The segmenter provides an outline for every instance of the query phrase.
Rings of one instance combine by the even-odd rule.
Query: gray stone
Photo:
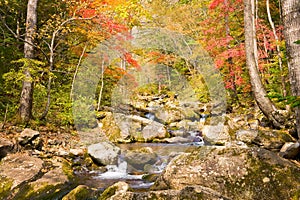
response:
[[[118,182],[109,187],[105,190],[104,191],[98,199],[101,200],[121,200],[131,199],[127,197],[125,197],[129,195],[125,193],[130,189],[129,185],[125,182],[119,181],[121,182]]]
[[[3,176],[13,180],[12,188],[14,188],[22,183],[31,179],[35,177],[41,170],[43,166],[43,162],[40,158],[31,157],[26,154],[11,154],[3,159],[0,166],[0,176]]]
[[[262,199],[291,199],[298,194],[300,186],[300,168],[295,164],[278,156],[277,154],[267,150],[258,148],[233,148],[204,146],[190,153],[184,153],[174,158],[168,165],[153,187],[156,190],[181,190],[188,186],[200,186],[229,199],[241,199],[245,200]]]
[[[152,121],[152,123],[144,127],[142,131],[142,137],[143,137],[145,141],[149,141],[155,139],[159,139],[163,138],[168,137],[168,133],[164,125],[154,121]]]
[[[251,144],[256,137],[257,137],[258,133],[258,131],[254,130],[238,130],[236,133],[236,139],[239,141],[246,142],[244,143]]]
[[[284,158],[290,159],[294,159],[298,157],[300,157],[300,144],[299,142],[293,143],[295,142],[287,142],[289,143],[285,143],[282,147],[279,153],[280,156]]]
[[[284,131],[276,130],[259,130],[258,133],[257,137],[253,140],[253,143],[263,148],[274,151],[278,152],[281,148],[286,142],[295,142],[294,138]]]
[[[19,143],[19,144],[25,146],[23,145],[31,144],[33,141],[34,140],[40,136],[40,133],[37,131],[32,130],[32,129],[27,128],[23,130],[20,135],[18,139]]]
[[[171,143],[187,143],[192,142],[194,141],[189,138],[186,138],[178,136],[175,137],[167,138],[166,138],[162,140],[162,142]]]
[[[143,170],[145,165],[148,164],[152,165],[152,164],[156,163],[158,158],[157,156],[150,147],[146,147],[144,148],[139,149],[132,151],[126,151],[124,154],[124,160],[133,167],[138,170]]]
[[[118,158],[119,155],[121,151],[119,147],[115,146],[113,143],[109,142],[100,142],[102,143],[93,144],[89,146],[88,147],[88,153],[95,163],[99,165],[110,165],[117,164]]]
[[[225,143],[231,141],[231,137],[229,134],[228,126],[225,126],[221,123],[217,125],[205,125],[202,130],[202,134],[205,141],[209,142],[210,144],[225,145]]]

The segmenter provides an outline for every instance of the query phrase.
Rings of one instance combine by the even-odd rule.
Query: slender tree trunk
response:
[[[267,10],[268,18],[270,24],[275,38],[276,44],[276,49],[278,58],[278,62],[280,71],[281,81],[282,93],[285,98],[287,94],[286,88],[285,79],[285,77],[283,71],[282,63],[281,52],[279,44],[279,39],[277,34],[276,31],[274,23],[272,19],[271,13],[270,11],[269,0],[266,0],[266,6]]]
[[[300,44],[296,44],[295,42],[300,40],[300,0],[281,0],[282,8],[282,13],[284,28],[284,34],[286,43],[287,51],[288,62],[289,74],[292,92],[293,96],[300,97]],[[296,124],[298,135],[299,140],[300,138],[300,108],[299,106],[295,108],[296,118]]]
[[[281,128],[283,120],[280,116],[276,114],[276,108],[267,96],[267,94],[264,88],[258,72],[258,62],[257,43],[256,39],[255,16],[255,0],[244,0],[244,16],[245,36],[245,40],[246,60],[251,82],[253,94],[258,106],[263,113],[276,128]]]
[[[38,0],[28,0],[27,11],[26,27],[26,31],[24,47],[24,57],[29,59],[33,59],[34,57],[34,46],[31,45],[34,43],[34,38],[36,34],[37,16],[37,6]],[[20,115],[22,121],[26,123],[32,118],[32,114],[33,92],[33,83],[31,75],[29,68],[30,68],[30,64],[27,66],[25,66],[24,73],[25,78],[24,79],[22,86],[22,88],[20,100],[19,115]]]
[[[99,94],[97,107],[97,111],[101,110],[100,109],[102,97],[104,86],[104,59],[103,59],[101,67],[101,85]]]

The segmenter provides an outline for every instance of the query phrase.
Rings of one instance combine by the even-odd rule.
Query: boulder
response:
[[[159,139],[168,137],[168,133],[164,125],[154,121],[152,121],[152,123],[144,127],[142,131],[142,138],[146,141],[150,141],[154,139]]]
[[[185,118],[183,114],[179,109],[171,108],[162,107],[162,108],[158,110],[155,112],[155,116],[157,117],[159,121],[169,124],[173,122],[179,121]]]
[[[0,138],[0,159],[1,159],[7,155],[7,153],[13,149],[13,143],[6,139],[2,138]]]
[[[107,113],[105,118],[102,121],[102,129],[105,133],[109,140],[113,142],[120,142],[125,143],[123,142],[141,141],[152,140],[156,138],[163,138],[168,135],[166,129],[164,125],[150,119],[149,119],[135,115],[127,115],[120,113]]]
[[[26,154],[12,154],[2,159],[0,167],[0,176],[5,177],[12,180],[12,184],[11,189],[12,189],[25,182],[32,179],[38,175],[42,169],[43,167],[43,162],[42,160],[38,158],[32,157]]]
[[[150,147],[146,147],[144,148],[143,148],[132,151],[126,150],[128,151],[124,152],[124,160],[133,167],[138,170],[143,170],[145,165],[148,164],[152,165],[156,162],[158,158],[157,156]]]
[[[102,143],[93,144],[89,146],[88,147],[88,153],[95,163],[99,165],[115,165],[117,164],[119,155],[121,152],[120,148],[114,145],[113,143],[109,142],[100,142]]]
[[[205,125],[202,130],[202,133],[204,140],[211,144],[221,145],[225,145],[227,142],[231,141],[231,137],[229,133],[228,126],[225,126],[221,123],[217,125]]]
[[[98,199],[99,200],[121,200],[132,199],[129,197],[125,197],[127,196],[126,192],[130,189],[129,185],[125,182],[120,181],[109,187],[105,190],[104,191]]]
[[[300,157],[300,144],[299,142],[293,143],[295,142],[287,142],[289,143],[285,143],[281,149],[279,153],[280,156],[284,158],[291,159],[295,159]]]
[[[160,190],[164,189],[181,190],[189,186],[199,186],[209,191],[213,191],[214,194],[219,194],[225,199],[239,200],[268,199],[276,200],[287,199],[298,199],[298,195],[300,190],[300,168],[295,164],[278,156],[273,152],[255,147],[251,148],[228,148],[221,146],[204,146],[193,152],[181,154],[173,159],[168,165],[165,170],[158,179],[152,189]]]
[[[30,199],[34,200],[47,199],[58,199],[62,197],[70,188],[69,179],[69,177],[73,177],[69,173],[70,168],[69,170],[65,169],[71,167],[68,165],[66,160],[65,159],[63,163],[59,162],[55,163],[59,166],[57,166],[44,174],[43,175],[43,176],[36,180],[28,183],[23,187],[21,187],[17,193],[16,195],[15,193],[14,199]]]
[[[91,192],[88,186],[83,185],[79,185],[62,198],[62,200],[85,200],[90,198],[91,196]]]
[[[286,142],[295,142],[295,140],[294,138],[284,131],[276,130],[259,130],[257,135],[253,141],[253,143],[263,148],[274,151],[278,152],[281,148]]]
[[[256,130],[238,130],[236,133],[236,139],[237,141],[241,141],[247,144],[251,144],[253,141],[258,135],[258,131]]]
[[[129,135],[129,133],[121,136],[121,131],[118,125],[115,121],[113,114],[114,113],[108,112],[105,113],[105,119],[104,117],[101,121],[102,125],[101,129],[109,139],[109,140],[113,142],[117,142],[119,140],[117,139],[121,139],[125,138],[126,139]]]
[[[40,133],[37,131],[32,130],[32,129],[27,128],[23,130],[20,135],[18,139],[20,145],[24,146],[28,144],[30,145],[31,144],[32,146],[32,142],[40,136]]]

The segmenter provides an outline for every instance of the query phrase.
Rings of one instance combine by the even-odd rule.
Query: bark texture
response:
[[[20,101],[19,113],[22,121],[26,123],[32,118],[32,113],[33,91],[33,83],[32,78],[30,72],[30,59],[34,59],[34,44],[33,46],[35,35],[36,35],[37,15],[37,6],[38,0],[28,0],[27,11],[26,26],[26,30],[24,48],[24,57],[29,59],[29,62],[25,64],[24,75],[25,77],[22,86]]]
[[[282,6],[282,15],[284,27],[284,33],[286,44],[287,50],[288,62],[289,74],[292,92],[292,96],[300,97],[300,44],[296,44],[295,42],[300,40],[300,0],[281,0]],[[299,106],[295,108],[296,118],[296,125],[299,139],[300,137],[300,108]]]
[[[248,68],[251,81],[252,89],[256,102],[260,109],[275,127],[280,128],[282,127],[283,121],[282,117],[277,114],[275,106],[273,104],[267,96],[267,94],[264,88],[258,72],[258,61],[257,44],[256,37],[255,18],[254,20],[255,12],[255,4],[254,0],[244,0],[244,15],[245,37],[245,44],[246,56],[247,68]]]

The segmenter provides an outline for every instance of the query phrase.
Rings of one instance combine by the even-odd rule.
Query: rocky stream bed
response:
[[[293,136],[293,132],[289,130],[274,130],[266,127],[256,111],[251,114],[223,114],[224,123],[212,123],[213,119],[221,116],[217,114],[213,115],[210,109],[213,105],[203,104],[172,102],[163,98],[153,99],[130,105],[129,108],[116,110],[107,110],[99,113],[97,127],[76,131],[57,129],[52,131],[41,127],[36,130],[22,128],[11,126],[1,131],[0,144],[0,199],[48,199],[76,200],[129,199],[185,199],[190,200],[194,199],[271,200],[298,200],[300,196],[300,167],[299,160],[300,144]]]

